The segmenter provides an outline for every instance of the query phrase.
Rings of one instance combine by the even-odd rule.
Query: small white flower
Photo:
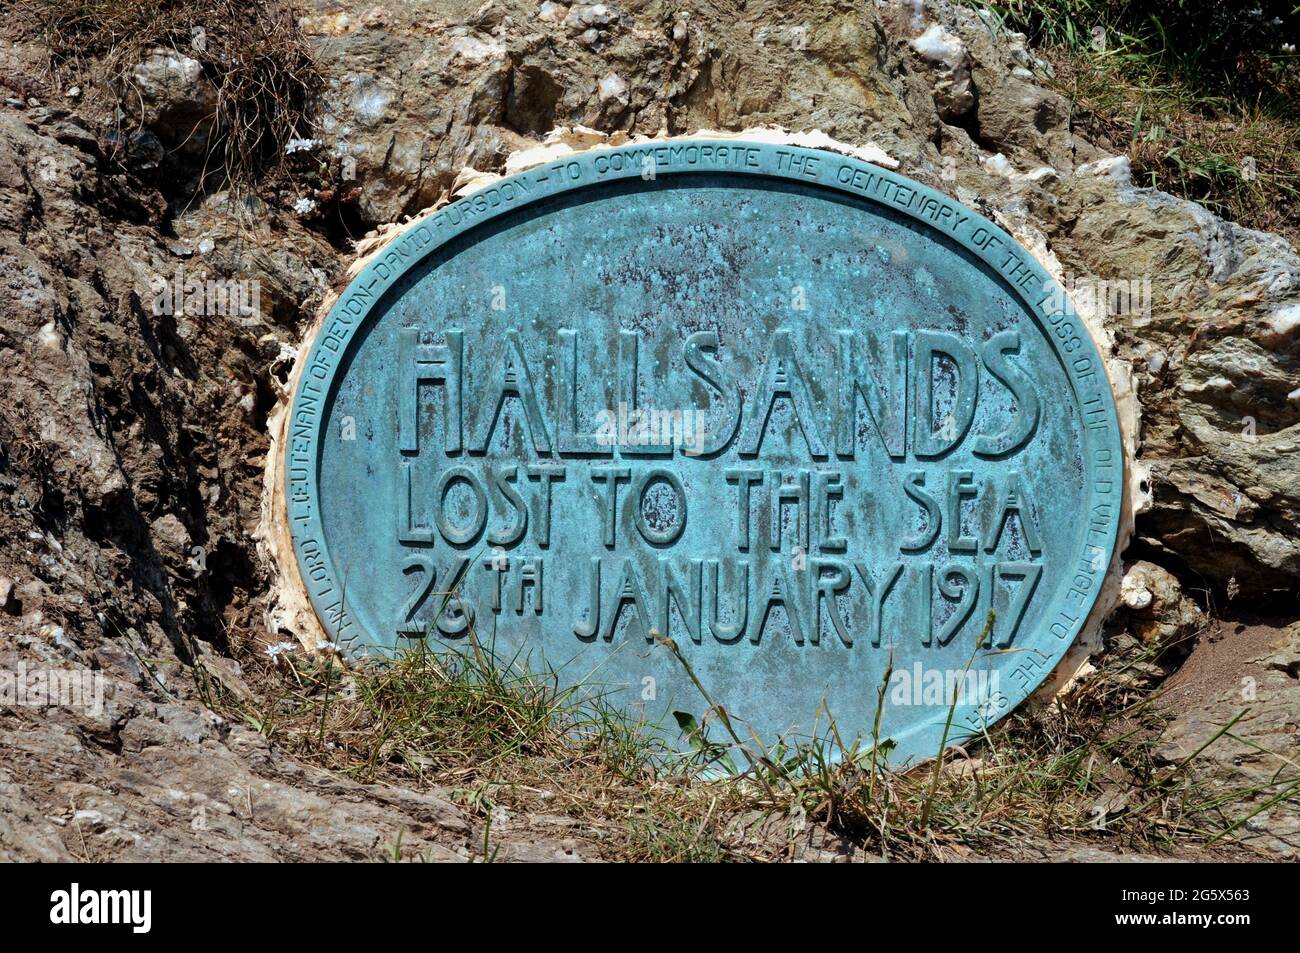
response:
[[[297,215],[306,215],[316,210],[317,206],[317,202],[313,199],[305,197],[301,197],[294,203],[293,210]]]
[[[296,643],[285,641],[267,647],[265,650],[266,655],[273,658],[285,652],[290,651],[296,647]]]
[[[301,151],[306,152],[312,151],[320,145],[320,140],[308,138],[294,138],[287,141],[285,147],[285,153],[286,155]]]

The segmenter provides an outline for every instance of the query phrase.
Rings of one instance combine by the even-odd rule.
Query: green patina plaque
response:
[[[1009,234],[956,201],[894,173],[830,152],[736,141],[656,142],[577,155],[502,180],[419,221],[377,255],[337,301],[302,367],[285,445],[286,500],[298,566],[324,628],[347,652],[389,651],[421,642],[465,651],[473,640],[508,664],[555,670],[562,681],[585,683],[677,739],[676,711],[702,717],[712,701],[765,744],[802,741],[834,717],[841,738],[870,737],[884,689],[880,723],[899,763],[934,755],[951,714],[951,742],[977,732],[1026,698],[1065,653],[1095,602],[1114,548],[1125,474],[1114,402],[1099,353],[1062,292]],[[708,695],[707,701],[663,638],[671,638]]]

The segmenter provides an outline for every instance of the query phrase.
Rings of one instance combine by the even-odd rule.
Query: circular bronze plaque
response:
[[[507,666],[554,670],[565,683],[583,682],[677,739],[677,724],[718,704],[765,744],[803,740],[834,718],[841,739],[870,739],[877,716],[899,762],[935,755],[951,713],[951,742],[981,729],[1024,699],[1061,658],[1093,606],[1111,558],[1122,499],[1123,459],[1113,399],[1099,354],[1060,290],[1009,234],[953,200],[893,173],[835,153],[735,141],[656,142],[581,154],[504,179],[417,222],[376,256],[333,307],[301,371],[286,442],[286,492],[298,566],[325,629],[350,653],[428,643],[465,650],[472,639]]]

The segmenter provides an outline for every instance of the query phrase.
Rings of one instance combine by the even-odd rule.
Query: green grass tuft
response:
[[[743,713],[725,713],[718,704],[682,719],[681,752],[586,689],[563,687],[554,673],[527,672],[516,660],[501,660],[474,644],[467,653],[436,653],[421,646],[385,662],[344,669],[332,660],[287,656],[245,664],[263,678],[260,705],[213,700],[229,717],[241,719],[298,757],[361,780],[440,788],[483,824],[484,859],[491,859],[503,834],[492,823],[499,807],[516,817],[532,812],[571,817],[593,851],[613,860],[785,860],[806,847],[898,859],[947,859],[975,854],[1019,856],[1026,845],[1062,841],[1120,849],[1182,853],[1232,841],[1235,794],[1208,793],[1196,785],[1196,758],[1170,767],[1152,755],[1166,716],[1130,674],[1149,660],[1114,658],[1082,688],[1046,707],[1024,707],[977,740],[910,771],[885,768],[889,739],[847,740],[825,712],[811,742],[763,751],[744,739]],[[727,760],[742,770],[735,776],[720,776],[717,767]]]
[[[1300,8],[1289,0],[1263,0],[1247,4],[1206,3],[1172,0],[1136,4],[1121,0],[1004,0],[990,4],[969,0],[970,6],[990,9],[1004,28],[1022,32],[1052,68],[1049,84],[1077,104],[1076,128],[1101,146],[1128,153],[1136,174],[1144,183],[1204,204],[1222,216],[1247,227],[1275,231],[1300,244],[1300,57],[1294,47],[1300,34]]]

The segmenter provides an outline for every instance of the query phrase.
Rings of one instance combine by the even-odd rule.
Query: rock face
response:
[[[69,655],[91,652],[103,639],[128,633],[146,653],[167,646],[188,658],[191,638],[224,645],[227,628],[254,624],[257,581],[247,534],[256,524],[261,459],[267,443],[258,410],[269,402],[268,364],[294,336],[299,307],[336,263],[327,244],[290,221],[237,228],[234,216],[247,213],[220,196],[163,227],[164,198],[101,172],[93,138],[60,109],[0,112],[0,267],[6,280],[0,285],[4,429],[3,572],[17,583],[8,611],[29,628],[56,622],[67,634]],[[174,308],[180,294],[200,293],[252,267],[261,283],[255,312],[197,314]]]
[[[107,163],[98,120],[50,102],[40,49],[4,43],[0,63],[11,88],[29,91],[0,107],[0,558],[4,667],[21,662],[103,672],[116,699],[101,720],[63,722],[0,707],[9,758],[0,770],[0,843],[16,857],[157,857],[168,851],[156,828],[196,804],[213,804],[214,823],[263,832],[220,847],[175,846],[175,856],[341,856],[410,824],[450,851],[464,839],[451,810],[399,794],[342,789],[262,750],[254,736],[206,721],[186,665],[198,657],[216,658],[259,632],[267,581],[250,535],[256,525],[268,410],[305,317],[351,256],[288,211],[220,195],[177,206],[166,182],[148,180],[149,150],[175,148],[211,114],[210,94],[165,53],[148,54],[134,73],[144,96],[137,179]],[[1141,460],[1150,468],[1150,506],[1136,521],[1152,606],[1130,608],[1159,639],[1194,625],[1186,596],[1171,597],[1165,577],[1295,618],[1300,567],[1300,258],[1284,240],[1220,220],[1200,206],[1134,184],[1126,165],[1073,133],[1069,103],[1040,82],[1023,40],[970,10],[943,3],[691,3],[427,2],[311,0],[301,18],[327,79],[314,104],[319,145],[365,228],[396,220],[440,199],[465,167],[501,172],[508,153],[537,141],[554,126],[586,125],[613,136],[778,125],[884,149],[906,173],[996,217],[1058,264],[1080,312],[1133,368],[1142,408]],[[188,282],[255,282],[256,305],[226,312],[183,306]],[[245,792],[268,784],[267,827],[246,819],[218,776]],[[1284,706],[1275,706],[1255,724],[1262,733],[1285,731]],[[315,826],[334,832],[337,849],[310,839]],[[173,775],[183,796],[155,787]]]

